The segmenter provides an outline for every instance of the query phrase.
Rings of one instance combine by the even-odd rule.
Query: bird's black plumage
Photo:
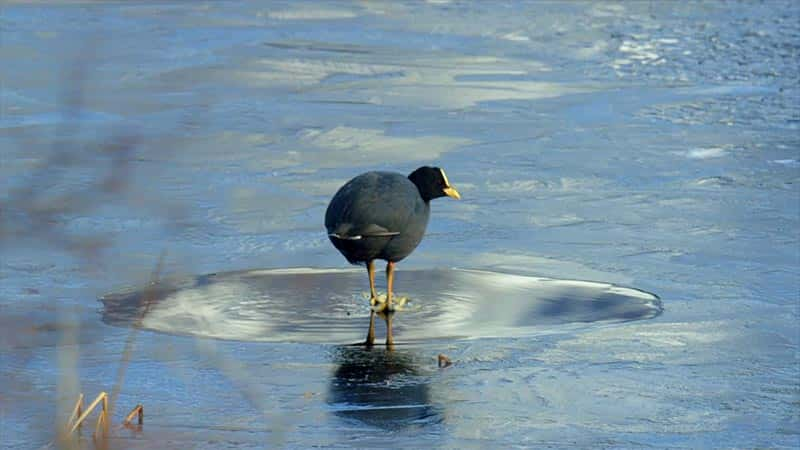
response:
[[[379,301],[374,283],[374,259],[383,259],[387,261],[387,287],[386,300],[377,311],[387,312],[387,346],[391,346],[393,342],[391,330],[392,296],[395,263],[403,259],[413,251],[423,238],[430,214],[430,200],[440,197],[449,196],[457,199],[461,196],[449,183],[443,169],[425,166],[419,168],[406,177],[399,173],[383,172],[367,172],[350,180],[336,192],[326,210],[325,225],[331,242],[351,264],[366,264],[370,283],[370,304],[375,308]],[[374,310],[372,310],[366,345],[372,345],[374,340]]]
[[[450,189],[455,192],[449,185],[443,170],[431,167],[421,167],[408,176],[390,172],[367,172],[354,178],[341,187],[331,200],[326,212],[325,223],[330,239],[335,247],[353,264],[366,263],[375,259],[382,259],[392,262],[400,261],[411,253],[421,241],[427,225],[430,213],[429,200],[446,195],[445,190]]]

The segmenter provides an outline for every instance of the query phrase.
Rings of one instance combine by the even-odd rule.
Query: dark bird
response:
[[[391,314],[394,309],[392,303],[392,293],[395,264],[409,255],[418,245],[423,238],[430,214],[430,200],[446,196],[460,200],[460,194],[450,184],[444,171],[440,168],[424,166],[417,169],[407,176],[398,173],[373,171],[362,174],[350,180],[337,191],[328,206],[325,217],[325,225],[331,242],[351,264],[366,264],[370,287],[370,302],[373,307],[379,302],[375,290],[374,259],[386,260],[387,293],[385,301],[379,311]],[[374,315],[371,314],[367,345],[374,342]],[[391,330],[387,329],[387,345],[392,343]]]

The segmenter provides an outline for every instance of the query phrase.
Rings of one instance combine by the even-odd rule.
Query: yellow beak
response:
[[[461,198],[460,194],[459,193],[454,187],[450,186],[447,186],[443,191],[447,196],[457,200]]]

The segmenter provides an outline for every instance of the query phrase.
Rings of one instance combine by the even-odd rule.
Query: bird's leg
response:
[[[391,351],[394,347],[394,343],[392,331],[392,319],[394,314],[392,311],[388,311],[385,316],[386,328],[387,331],[386,344],[387,349]]]
[[[395,262],[388,261],[386,268],[387,288],[386,311],[390,312],[394,310],[392,303],[394,274],[394,270]]]
[[[368,275],[369,279],[370,291],[370,305],[373,306],[377,303],[377,296],[375,288],[375,279],[374,260],[370,260],[367,264]]]
[[[377,304],[377,296],[375,288],[374,260],[367,261],[367,267],[370,289],[370,306]],[[374,344],[375,334],[374,324],[375,318],[375,312],[371,310],[370,313],[370,320],[368,332],[366,339],[365,345],[370,347]]]
[[[376,313],[374,311],[370,311],[370,319],[369,328],[365,343],[366,347],[372,347],[374,343],[375,338],[374,319]]]

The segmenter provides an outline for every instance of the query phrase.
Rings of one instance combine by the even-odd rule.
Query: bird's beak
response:
[[[459,193],[454,187],[450,186],[447,186],[443,191],[447,196],[457,200],[459,200],[461,197]]]
[[[439,169],[442,178],[444,182],[445,188],[443,189],[443,193],[448,196],[457,200],[461,198],[459,192],[455,188],[451,186],[447,177],[443,169]]]

